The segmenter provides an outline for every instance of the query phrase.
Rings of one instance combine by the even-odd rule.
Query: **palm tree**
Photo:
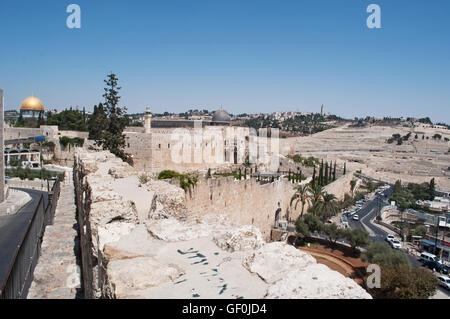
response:
[[[326,193],[323,188],[322,186],[317,183],[313,183],[308,189],[309,197],[311,205],[310,209],[314,216],[315,215],[319,212],[319,205],[323,198]]]
[[[326,221],[331,217],[336,215],[339,209],[337,199],[336,201],[336,196],[333,194],[325,193],[323,196],[323,200],[324,201],[320,202],[319,208],[319,212],[320,214],[324,219]]]
[[[306,185],[300,185],[296,187],[296,191],[294,195],[292,196],[290,204],[292,207],[292,204],[295,200],[295,209],[297,209],[297,206],[300,201],[302,204],[302,208],[300,217],[303,217],[305,203],[309,200],[309,187]]]
[[[354,196],[354,192],[356,187],[357,181],[355,180],[351,180],[350,183],[352,195],[353,198]]]

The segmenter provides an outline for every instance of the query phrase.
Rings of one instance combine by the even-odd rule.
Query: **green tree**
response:
[[[308,227],[309,231],[312,232],[322,232],[324,224],[321,222],[319,217],[311,214],[308,214],[303,217],[303,220]]]
[[[131,161],[130,155],[125,152],[125,135],[122,133],[129,121],[126,115],[126,107],[121,108],[119,105],[120,96],[118,91],[122,88],[118,86],[118,79],[115,74],[110,73],[104,81],[106,85],[104,89],[105,93],[103,96],[105,100],[104,109],[107,116],[107,122],[106,129],[102,131],[100,139],[97,142],[97,144],[108,150],[123,160],[129,162]]]
[[[353,250],[356,250],[356,247],[363,247],[369,244],[370,243],[369,234],[365,231],[363,229],[357,228],[347,228],[344,233],[346,239],[351,246]]]
[[[436,276],[429,270],[424,268],[412,268],[406,264],[402,264],[395,267],[381,267],[381,289],[374,289],[378,298],[399,299],[427,299],[435,294],[438,284]]]
[[[310,233],[308,225],[300,218],[299,217],[296,221],[295,225],[295,229],[297,236],[303,240],[304,238],[309,237],[310,237]]]
[[[315,184],[316,180],[316,167],[314,164],[313,174],[312,178],[312,182],[310,183]]]
[[[381,242],[376,242],[371,244],[361,258],[369,263],[376,264],[387,267],[396,267],[402,264],[410,265],[410,263],[407,255],[400,251],[392,249],[387,243]]]
[[[354,196],[354,192],[356,187],[357,181],[353,179],[353,180],[350,181],[350,187],[353,198]]]
[[[323,199],[325,192],[322,186],[317,183],[313,183],[308,189],[310,202],[311,204],[309,208],[309,211],[314,215],[318,215],[320,211],[320,204]]]
[[[323,197],[322,195],[322,200],[319,204],[319,206],[318,211],[320,216],[324,218],[325,222],[330,218],[334,216],[338,213],[339,209],[339,204],[334,194],[324,193]]]
[[[344,236],[344,230],[339,228],[338,227],[337,225],[333,223],[334,224],[324,224],[322,232],[328,237],[328,240],[333,246],[339,238],[343,238]]]
[[[429,186],[430,196],[432,197],[431,200],[434,200],[435,196],[435,178],[432,178],[429,184]]]
[[[336,166],[337,164],[335,160],[335,162],[333,172],[333,181],[337,180],[336,179]]]
[[[108,127],[108,119],[102,103],[99,103],[99,106],[95,105],[93,113],[90,117],[88,123],[89,139],[91,140],[95,140],[97,145],[98,145],[98,141],[100,141],[103,135],[103,133]]]
[[[296,191],[292,197],[290,203],[291,207],[292,205],[295,200],[295,209],[297,209],[297,206],[300,201],[302,204],[302,208],[301,212],[300,217],[303,217],[304,209],[304,207],[309,198],[308,186],[306,185],[300,185],[296,187]]]
[[[322,160],[319,171],[319,185],[322,186],[323,186],[323,171],[324,167],[323,162],[323,158]]]

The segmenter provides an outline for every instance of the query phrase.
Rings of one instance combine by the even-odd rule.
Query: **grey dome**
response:
[[[231,121],[231,117],[230,116],[225,110],[221,109],[219,110],[218,110],[213,114],[212,121],[215,122],[229,122]]]

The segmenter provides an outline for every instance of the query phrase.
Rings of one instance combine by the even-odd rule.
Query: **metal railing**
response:
[[[60,194],[60,187],[61,179],[56,179],[50,192],[48,192],[48,202],[47,207],[44,207],[44,197],[41,193],[37,206],[12,259],[8,272],[4,279],[0,277],[0,299],[25,299],[33,279],[33,272],[37,264],[40,253],[40,249],[46,225],[52,224],[58,199]]]

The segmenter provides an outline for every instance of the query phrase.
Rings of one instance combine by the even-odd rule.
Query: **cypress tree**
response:
[[[333,161],[331,161],[330,164],[330,169],[328,177],[328,182],[329,180],[330,184],[333,179]]]
[[[314,184],[315,183],[316,175],[316,168],[314,164],[314,167],[312,179],[312,183]]]
[[[431,200],[434,200],[435,196],[435,178],[432,178],[430,182],[429,187],[430,192]]]
[[[319,178],[318,183],[320,186],[323,186],[323,159],[320,166],[319,174]]]
[[[325,167],[324,183],[324,185],[327,185],[328,183],[328,170],[329,170],[328,166],[328,162],[326,162]]]
[[[333,181],[337,180],[336,179],[336,161],[335,161],[333,173]]]
[[[344,163],[344,168],[343,175],[346,175],[346,163]]]

